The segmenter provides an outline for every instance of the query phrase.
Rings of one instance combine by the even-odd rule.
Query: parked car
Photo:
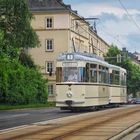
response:
[[[136,99],[137,98],[131,98],[133,97],[129,98],[128,99],[128,104],[134,104]]]
[[[140,104],[140,98],[136,98],[135,100],[135,104]]]

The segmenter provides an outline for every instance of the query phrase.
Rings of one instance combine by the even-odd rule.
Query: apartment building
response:
[[[136,52],[133,53],[128,51],[127,50],[126,48],[122,48],[123,55],[124,54],[128,55],[128,56],[131,60],[133,64],[139,66],[140,68],[140,53]]]
[[[93,53],[98,55],[102,57],[108,50],[109,46],[104,40],[100,38],[87,21],[77,13],[77,11],[72,10],[70,5],[68,5],[64,4],[62,0],[28,0],[28,4],[31,12],[32,12],[33,16],[32,25],[33,29],[35,30],[39,38],[40,42],[40,47],[31,49],[28,51],[31,55],[36,64],[40,66],[40,69],[44,77],[48,79],[48,84],[49,100],[54,100],[55,94],[55,80],[56,82],[55,70],[56,60],[59,54],[60,54],[67,51],[71,52],[75,51],[78,52],[82,52]],[[48,71],[52,71],[52,75],[50,76]]]

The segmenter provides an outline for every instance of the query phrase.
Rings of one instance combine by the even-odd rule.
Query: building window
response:
[[[46,62],[46,71],[47,73],[52,72],[53,72],[53,62]]]
[[[48,87],[48,94],[49,96],[53,95],[54,89],[53,84],[49,84]]]
[[[47,30],[48,28],[52,28],[53,26],[53,19],[51,17],[47,17],[46,20],[46,26]]]
[[[45,49],[46,47],[46,51],[53,51],[53,44],[54,44],[52,39],[46,39],[46,43],[45,41],[46,45]]]

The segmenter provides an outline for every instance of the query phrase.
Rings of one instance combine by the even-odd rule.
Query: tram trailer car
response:
[[[110,92],[114,92],[114,88],[110,83],[110,75],[109,71],[111,65],[104,61],[102,59],[95,55],[78,53],[66,53],[61,55],[60,55],[57,61],[56,70],[56,106],[66,110],[81,109],[90,108],[108,105],[110,103],[117,103],[123,103],[123,101],[121,102],[119,98],[115,98],[115,101],[114,99],[114,95],[110,94]],[[119,93],[118,97],[121,94]],[[116,100],[119,99],[119,101]]]
[[[110,85],[109,91],[110,95],[110,104],[118,104],[127,103],[127,97],[126,82],[126,70],[120,67],[113,65],[108,66],[110,67],[109,70],[110,71],[109,74],[110,72],[109,76],[111,77],[109,77],[110,83],[109,81]]]

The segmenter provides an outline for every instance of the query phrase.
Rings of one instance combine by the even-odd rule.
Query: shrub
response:
[[[1,59],[0,62],[0,101],[1,103],[12,104],[20,104],[39,103],[46,103],[47,101],[47,81],[43,79],[41,75],[36,68],[29,68],[22,65],[16,60],[9,61],[8,59]]]

